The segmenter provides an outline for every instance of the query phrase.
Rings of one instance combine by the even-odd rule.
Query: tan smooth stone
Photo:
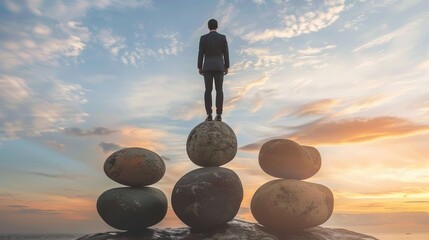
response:
[[[138,187],[150,185],[156,183],[164,176],[166,169],[165,164],[161,157],[154,152],[144,148],[133,147],[119,150],[110,155],[106,160],[104,164],[104,171],[109,178],[121,184],[133,187]]]
[[[188,156],[192,162],[199,166],[206,167],[216,167],[221,166],[231,161],[235,156],[237,152],[237,138],[232,128],[224,122],[220,121],[205,121],[195,126],[188,136],[186,144],[186,149]]]
[[[255,193],[251,201],[251,211],[256,220],[267,228],[277,232],[291,232],[298,231],[303,229],[317,226],[327,221],[333,212],[334,200],[333,195],[329,188],[319,184],[290,179],[278,179],[269,182],[261,186]]]
[[[321,158],[320,154],[316,148],[309,146],[302,146],[292,140],[286,139],[273,139],[264,143],[261,148],[259,154],[259,163],[262,169],[268,174],[275,177],[301,180],[309,178],[317,173],[321,166]]]

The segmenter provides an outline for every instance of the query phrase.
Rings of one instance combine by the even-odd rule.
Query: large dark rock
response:
[[[301,180],[309,178],[317,173],[321,167],[321,158],[320,154],[316,148],[309,146],[303,146],[291,140],[285,139],[273,139],[264,143],[261,148],[259,154],[259,163],[262,169],[268,174],[275,177]]]
[[[186,145],[187,154],[191,161],[197,165],[205,167],[214,166],[220,166],[225,164],[232,160],[235,156],[237,151],[237,139],[234,132],[226,123],[219,121],[206,121],[197,125],[189,134]]]
[[[251,201],[251,211],[256,220],[261,224],[274,231],[285,232],[295,232],[303,229],[317,226],[327,221],[333,212],[334,200],[332,192],[326,187],[322,185],[313,183],[290,179],[277,179],[264,184],[256,191]]]
[[[216,226],[224,224],[235,217],[240,207],[241,202],[243,198],[243,188],[240,180],[237,174],[231,170],[220,167],[207,167],[194,170],[184,175],[176,184],[172,192],[171,202],[174,211],[180,220],[189,226],[196,228],[212,228]]]
[[[147,227],[154,225],[159,222],[165,217],[167,210],[167,199],[164,193],[156,188],[148,187],[137,188],[125,187],[110,189],[101,194],[97,201],[97,210],[102,219],[109,225],[120,230],[143,230]]]
[[[104,165],[104,170],[107,176],[118,183],[129,186],[136,187],[146,186],[157,182],[164,176],[166,168],[164,162],[160,156],[154,152],[144,148],[132,147],[134,148],[126,148],[116,151],[107,158]]]
[[[185,227],[172,229],[149,229],[145,232],[138,233],[124,232],[110,232],[86,235],[77,240],[175,240],[179,239],[190,240],[218,240],[222,239],[241,240],[377,240],[376,238],[366,235],[343,229],[336,229],[317,227],[305,230],[299,233],[280,235],[276,236],[268,232],[261,226],[255,223],[251,223],[239,220],[232,220],[224,226],[207,232],[194,232],[189,228]]]

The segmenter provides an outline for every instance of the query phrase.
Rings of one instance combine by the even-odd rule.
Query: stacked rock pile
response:
[[[332,213],[334,201],[332,192],[325,186],[318,184],[301,181],[315,175],[319,170],[321,166],[321,158],[320,154],[316,148],[308,146],[302,146],[295,142],[287,139],[273,139],[263,144],[259,153],[259,163],[262,169],[271,176],[281,178],[266,183],[257,190],[251,200],[251,211],[256,220],[262,225],[275,232],[292,232],[299,231],[303,229],[317,226],[328,220]]]
[[[224,224],[231,220],[236,216],[243,198],[243,189],[242,184],[237,174],[231,170],[220,166],[229,162],[235,157],[237,150],[237,141],[236,136],[232,129],[225,123],[220,121],[205,121],[196,126],[190,133],[187,140],[186,147],[187,153],[191,161],[197,165],[202,167],[189,172],[179,179],[173,188],[171,200],[173,209],[180,220],[194,229],[210,229]]]
[[[137,231],[144,230],[148,227],[156,224],[162,220],[165,216],[167,211],[167,199],[164,193],[158,189],[147,186],[157,182],[165,175],[165,165],[161,157],[154,152],[143,148],[138,148],[127,148],[116,151],[107,158],[104,164],[104,171],[108,177],[118,183],[129,186],[110,189],[101,194],[97,201],[97,210],[102,219],[109,225],[120,230],[126,230]]]

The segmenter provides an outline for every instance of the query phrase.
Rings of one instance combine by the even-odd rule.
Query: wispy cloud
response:
[[[312,32],[316,32],[330,25],[334,22],[339,18],[339,14],[344,10],[345,6],[344,0],[336,0],[332,1],[325,1],[324,10],[319,10],[309,11],[303,14],[299,14],[285,15],[281,21],[283,26],[280,28],[268,28],[261,32],[256,32],[256,31],[248,33],[241,38],[248,41],[252,43],[260,41],[269,41],[276,38],[290,38],[298,36],[303,34],[307,34]]]
[[[88,101],[84,97],[84,90],[80,85],[67,83],[54,79],[50,79],[38,82],[38,78],[34,78],[31,82],[25,79],[16,76],[2,75],[0,78],[0,102],[2,106],[0,110],[0,139],[18,138],[22,136],[32,136],[40,134],[42,132],[55,131],[65,125],[81,122],[88,115],[80,109],[80,105],[84,104]],[[38,89],[36,92],[32,89]]]
[[[415,123],[409,120],[396,117],[384,116],[382,117],[366,118],[344,119],[336,121],[320,119],[306,124],[289,128],[294,132],[286,134],[273,137],[240,147],[241,150],[252,151],[257,151],[265,141],[275,138],[288,138],[304,144],[315,145],[329,145],[348,144],[371,141],[389,138],[397,138],[420,134],[429,130],[429,125]]]
[[[240,84],[245,86],[243,87],[237,87],[233,89],[233,93],[231,97],[227,98],[224,104],[224,109],[228,109],[229,110],[233,109],[238,102],[242,100],[247,93],[252,89],[259,86],[263,86],[269,79],[270,78],[268,74],[266,73],[265,72],[265,76],[261,78],[255,80],[249,81],[246,83],[242,83]]]
[[[366,17],[363,13],[362,15],[360,15],[354,19],[349,21],[346,21],[341,29],[339,30],[340,32],[348,30],[355,30],[355,31],[361,28],[364,23],[365,19],[366,21],[367,15]]]
[[[6,7],[10,12],[17,13],[21,11],[22,7],[14,1],[10,0],[7,0],[4,2]]]
[[[154,36],[159,39],[165,39],[169,42],[168,43],[165,47],[158,48],[157,52],[162,55],[176,55],[179,53],[183,51],[183,44],[179,39],[179,33],[177,32],[172,32],[170,33],[158,33],[158,34]]]
[[[133,8],[142,7],[148,9],[152,7],[152,0],[133,0],[124,2],[119,0],[114,0],[94,1],[74,0],[65,2],[61,1],[55,1],[53,4],[49,1],[29,1],[26,7],[27,9],[36,14],[40,14],[59,21],[65,21],[72,20],[86,16],[88,11],[93,10],[102,10],[110,8]]]
[[[45,143],[49,146],[53,147],[60,150],[64,150],[65,149],[65,145],[62,143],[60,143],[55,140],[46,140]]]
[[[413,29],[414,29],[428,17],[424,16],[421,18],[419,18],[411,22],[406,24],[398,29],[388,33],[380,36],[358,47],[353,50],[354,52],[358,52],[367,49],[373,48],[382,45],[387,44],[397,37],[402,35],[407,34]]]
[[[338,108],[336,112],[331,115],[331,117],[338,116],[347,115],[360,112],[364,112],[366,110],[379,106],[392,100],[400,96],[405,93],[410,91],[410,89],[408,89],[404,88],[396,92],[393,92],[389,94],[379,94],[368,96],[364,98],[353,100],[348,101],[341,104],[341,107]]]
[[[335,45],[326,45],[328,46],[318,47],[310,47],[303,49],[297,51],[298,53],[306,55],[312,55],[320,53],[325,50],[329,49],[333,49],[337,46]]]
[[[104,135],[103,140],[97,145],[100,147],[104,154],[124,148],[129,147],[140,147],[148,149],[156,152],[160,154],[170,145],[174,138],[174,134],[162,129],[152,128],[141,128],[133,126],[122,126],[118,132],[118,134],[112,135]],[[168,138],[172,141],[170,143],[166,143],[163,139]],[[168,149],[172,152],[174,149]]]
[[[128,48],[120,58],[121,62],[126,65],[130,65],[136,67],[140,67],[144,65],[144,64],[148,59],[149,58],[153,58],[158,59],[160,58],[157,52],[153,49],[145,47],[142,43],[138,42],[136,42],[134,48]]]
[[[0,204],[0,208],[3,213],[0,220],[1,222],[4,218],[8,218],[12,222],[16,224],[17,221],[23,221],[24,218],[33,223],[42,216],[45,222],[49,222],[49,226],[51,227],[57,223],[60,228],[64,222],[70,221],[79,221],[86,220],[86,224],[88,224],[88,220],[94,220],[97,216],[93,213],[95,197],[85,197],[81,196],[80,198],[73,197],[69,197],[69,195],[54,194],[50,193],[44,193],[42,198],[37,197],[37,195],[31,195],[27,194],[22,196],[18,199],[11,199]],[[22,212],[22,216],[18,216],[17,213],[21,215]],[[45,215],[53,215],[49,217]],[[42,230],[46,232],[46,228]]]
[[[75,127],[72,127],[68,128],[64,128],[63,131],[66,134],[76,136],[96,136],[107,135],[119,132],[119,130],[114,130],[103,127],[94,127],[91,129],[85,130],[81,128]]]
[[[186,111],[183,106],[194,106],[198,96],[202,96],[197,92],[204,91],[204,84],[201,80],[200,85],[196,84],[192,84],[188,81],[175,81],[173,88],[172,85],[172,79],[166,75],[162,75],[160,76],[152,76],[149,78],[133,82],[126,86],[125,93],[127,96],[126,101],[124,105],[131,109],[134,117],[160,117],[171,116],[175,118],[171,113],[183,114],[179,112]],[[155,99],[157,104],[153,104]]]
[[[332,112],[332,108],[338,105],[339,104],[339,100],[333,99],[323,99],[319,100],[313,101],[312,102],[301,105],[297,107],[293,110],[289,107],[280,110],[272,117],[272,121],[276,120],[286,115],[299,116],[314,116],[327,115],[331,113]]]
[[[76,23],[69,25],[65,24],[54,34],[50,34],[54,31],[48,26],[41,24],[36,24],[32,26],[18,27],[18,23],[9,23],[0,28],[0,32],[9,37],[0,42],[0,49],[3,53],[0,57],[1,68],[10,69],[23,65],[40,64],[57,65],[60,58],[72,59],[78,57],[85,49],[89,34],[89,30]]]
[[[100,142],[99,145],[103,152],[106,153],[112,152],[118,150],[122,148],[124,148],[119,145],[119,144],[114,143]]]
[[[49,209],[44,209],[32,208],[28,206],[24,205],[9,205],[8,207],[14,210],[15,213],[28,214],[46,215],[50,215],[54,214],[54,215],[58,214],[62,214],[65,212]]]
[[[330,98],[317,100],[295,106],[291,105],[292,106],[285,107],[277,111],[272,117],[271,121],[277,120],[285,116],[294,117],[316,116],[320,117],[321,116],[328,117],[332,119],[337,117],[349,115],[356,113],[362,113],[370,109],[374,108],[390,101],[405,93],[409,92],[411,90],[406,88],[395,92],[391,92],[390,94],[382,94],[370,95],[366,97],[360,97],[357,99],[342,100],[338,99],[332,99]]]
[[[285,55],[281,53],[272,53],[269,48],[258,48],[248,47],[250,48],[245,48],[241,50],[241,55],[244,55],[245,59],[243,62],[238,63],[232,67],[232,72],[235,73],[242,70],[252,69],[253,70],[265,69],[267,71],[275,71],[279,69],[283,65],[287,59]],[[249,58],[252,60],[245,60]]]
[[[336,48],[336,45],[331,44],[329,45],[320,46],[314,47],[309,47],[302,49],[298,49],[295,53],[290,56],[290,62],[292,67],[299,68],[308,68],[310,67],[319,68],[327,66],[327,63],[331,56],[330,56],[329,52]]]
[[[33,29],[33,31],[35,34],[42,35],[50,35],[52,30],[47,26],[42,24],[40,24],[36,25]]]
[[[16,197],[12,194],[7,192],[0,192],[0,199],[4,200],[7,199],[15,198]]]
[[[148,47],[146,43],[137,40],[132,44],[126,44],[126,42],[130,42],[131,39],[127,39],[124,37],[114,33],[112,29],[106,28],[99,31],[97,38],[102,43],[103,47],[109,51],[115,60],[120,60],[123,64],[137,67],[141,67],[149,59],[162,60],[165,56],[176,55],[183,51],[183,42],[180,40],[179,32],[160,32],[154,35],[151,40],[154,46]]]
[[[98,34],[98,38],[101,43],[102,43],[103,47],[110,51],[110,52],[114,57],[118,56],[119,52],[126,47],[125,44],[125,38],[121,36],[115,35],[112,30],[113,29],[101,29]]]
[[[266,1],[264,0],[253,0],[254,3],[258,5],[265,4],[266,4]]]
[[[261,109],[261,108],[269,102],[271,96],[278,94],[278,90],[276,89],[270,88],[272,89],[266,89],[257,91],[251,100],[251,105],[253,106],[250,112],[254,113]]]
[[[180,107],[176,108],[175,115],[172,117],[175,119],[186,120],[190,120],[196,117],[205,117],[205,108],[203,100],[196,100],[198,101],[183,104]]]
[[[33,171],[28,171],[26,173],[38,176],[40,176],[48,178],[65,179],[75,180],[80,178],[85,177],[85,175],[77,174],[56,174],[43,172]]]

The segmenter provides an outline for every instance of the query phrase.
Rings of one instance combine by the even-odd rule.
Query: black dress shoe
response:
[[[215,118],[216,121],[222,121],[221,114],[217,114]]]
[[[213,114],[208,114],[206,119],[204,120],[207,121],[212,121],[213,120],[212,115]]]

